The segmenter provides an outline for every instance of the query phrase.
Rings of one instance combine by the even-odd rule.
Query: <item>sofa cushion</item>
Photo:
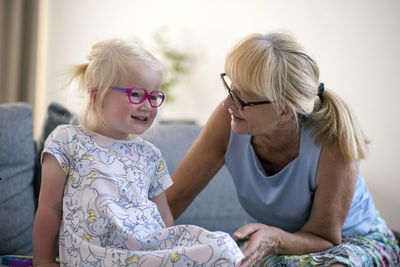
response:
[[[224,165],[221,169],[213,178],[209,183],[199,194],[185,211],[176,221],[177,224],[195,224],[212,231],[223,231],[228,233],[231,235],[240,227],[248,223],[257,221],[244,211],[238,199],[235,186],[232,178],[227,168]]]
[[[255,221],[244,211],[239,202],[233,180],[227,168],[224,165],[208,184],[192,202],[182,215],[174,222],[177,224],[194,224],[210,230],[219,230],[231,234],[241,226],[249,222]],[[145,133],[143,137],[158,147],[162,153],[166,161],[169,172],[172,174],[175,169],[199,134],[202,127],[198,125],[185,123],[170,123],[156,125],[155,128]]]
[[[162,153],[164,158],[166,161],[169,172],[172,173],[176,168],[192,144],[199,134],[202,127],[198,125],[191,123],[181,123],[177,122],[175,123],[158,123],[153,126],[142,135],[142,137],[152,143],[159,148]]]
[[[32,110],[30,105],[23,103],[12,103],[10,104],[0,104],[0,142],[1,146],[0,153],[0,227],[0,255],[9,254],[32,254],[32,234],[35,208],[34,203],[33,175],[35,151],[33,138],[32,125]]]

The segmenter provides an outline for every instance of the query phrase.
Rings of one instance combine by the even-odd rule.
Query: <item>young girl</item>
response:
[[[188,225],[173,226],[174,222],[166,200],[165,190],[172,184],[166,165],[159,150],[153,145],[139,137],[152,124],[157,113],[157,108],[164,102],[164,94],[159,90],[162,79],[163,69],[161,63],[149,53],[132,43],[114,39],[100,42],[94,45],[88,58],[89,62],[76,67],[73,72],[73,79],[78,78],[83,89],[88,91],[88,103],[80,119],[81,125],[61,125],[54,130],[46,141],[42,156],[42,182],[38,208],[35,219],[34,230],[34,266],[51,266],[55,264],[57,234],[59,234],[59,253],[61,265],[71,266],[234,266],[242,260],[243,254],[229,235],[221,232],[209,232],[199,227]]]

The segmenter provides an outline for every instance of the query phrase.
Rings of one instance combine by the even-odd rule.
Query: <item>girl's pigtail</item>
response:
[[[84,63],[86,64],[80,64],[72,67],[71,72],[69,84],[73,81],[76,80],[78,80],[80,87],[84,88],[86,87],[85,80],[85,74],[88,67],[88,63]]]

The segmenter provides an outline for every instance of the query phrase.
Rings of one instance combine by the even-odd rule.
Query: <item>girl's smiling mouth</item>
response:
[[[144,122],[146,122],[148,119],[148,117],[142,116],[133,116],[132,114],[131,118],[132,118],[139,121]]]

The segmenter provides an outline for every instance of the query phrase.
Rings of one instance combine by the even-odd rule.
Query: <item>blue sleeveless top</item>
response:
[[[240,135],[231,130],[229,146],[225,158],[225,164],[229,170],[235,183],[240,203],[247,212],[261,223],[277,227],[289,232],[297,232],[305,223],[309,217],[316,188],[316,174],[321,150],[321,146],[316,145],[311,135],[312,127],[301,129],[300,148],[298,156],[278,173],[270,176],[266,173],[251,144],[251,135]],[[361,174],[359,172],[355,192],[349,213],[342,229],[342,235],[346,236],[350,235],[367,233],[371,227],[376,215],[375,205]]]

